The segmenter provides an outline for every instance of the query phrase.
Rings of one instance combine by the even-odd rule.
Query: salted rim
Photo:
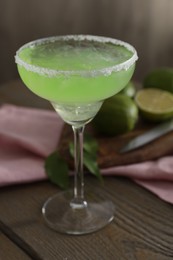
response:
[[[100,75],[109,75],[113,72],[119,71],[122,70],[127,70],[138,58],[137,53],[134,47],[131,45],[127,43],[120,40],[115,39],[106,37],[89,35],[67,35],[63,36],[56,36],[48,37],[29,42],[25,44],[17,50],[15,57],[15,61],[18,65],[23,66],[26,70],[51,77],[54,77],[58,75],[79,75],[87,77],[94,77]],[[82,41],[86,40],[99,42],[106,43],[110,43],[118,45],[123,46],[133,53],[132,57],[126,61],[116,65],[109,67],[99,69],[87,70],[57,70],[45,68],[38,66],[30,64],[22,60],[19,56],[20,52],[24,49],[30,47],[38,45],[41,45],[47,42],[54,42],[58,40],[63,40],[67,41],[72,39],[76,41]]]

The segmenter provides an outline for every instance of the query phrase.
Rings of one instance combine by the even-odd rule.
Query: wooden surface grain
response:
[[[105,177],[104,186],[100,184],[95,178],[88,175],[85,179],[86,181],[86,190],[95,190],[98,196],[104,193],[107,198],[112,200],[116,204],[115,220],[105,228],[92,234],[80,236],[63,235],[56,232],[47,227],[42,217],[41,210],[43,204],[47,198],[60,191],[56,186],[47,181],[4,187],[0,187],[0,260],[18,260],[36,259],[47,260],[169,260],[173,259],[173,206],[165,202],[127,178],[113,177]],[[3,86],[0,90],[0,102],[9,102],[21,105],[31,105],[44,108],[48,106],[47,102],[39,100],[26,89],[23,85],[17,81]],[[17,101],[18,95],[23,98]]]
[[[87,189],[98,189],[101,193],[104,191],[107,197],[113,200],[116,206],[115,220],[109,225],[101,231],[89,235],[81,236],[70,236],[57,233],[48,228],[43,221],[41,214],[41,208],[45,200],[50,196],[60,191],[56,187],[47,182],[43,182],[6,188],[0,190],[0,208],[1,212],[0,219],[4,226],[0,225],[4,232],[16,243],[33,259],[42,259],[49,260],[60,259],[83,260],[87,259],[90,260],[101,259],[106,260],[137,259],[141,260],[146,259],[171,259],[173,256],[173,241],[172,232],[173,228],[172,219],[172,206],[166,203],[161,201],[153,195],[130,181],[122,178],[106,178],[104,187],[99,187],[98,183],[95,179],[87,178]]]
[[[4,234],[0,231],[0,259],[3,260],[31,260],[31,258],[17,245],[16,244],[13,240]],[[1,223],[0,225],[1,227]],[[4,227],[4,224],[3,225]]]

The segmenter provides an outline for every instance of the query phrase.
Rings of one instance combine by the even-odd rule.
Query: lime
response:
[[[132,98],[134,97],[136,92],[136,88],[134,83],[135,82],[131,81],[126,85],[126,87],[119,93],[122,94],[126,95]]]
[[[108,136],[114,136],[120,134],[122,134],[131,130],[134,128],[138,118],[138,109],[135,103],[131,98],[127,96],[122,94],[118,94],[106,100],[102,106],[100,110],[96,116],[93,121],[93,124],[96,130],[100,133],[104,134]]]
[[[173,93],[173,68],[159,68],[150,72],[144,79],[143,84],[144,88],[158,88]]]
[[[138,91],[135,97],[135,101],[141,112],[141,115],[145,118],[149,120],[154,122],[158,122],[169,119],[173,116],[173,96],[170,92],[159,89],[153,88],[145,88],[147,89],[142,89]]]

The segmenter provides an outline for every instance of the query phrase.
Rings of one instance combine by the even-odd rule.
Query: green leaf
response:
[[[103,179],[101,173],[100,175],[100,171],[96,160],[96,156],[92,156],[94,155],[88,153],[88,152],[84,150],[84,156],[83,160],[84,164],[88,170],[102,182],[103,182]]]
[[[60,156],[57,151],[55,151],[46,158],[45,163],[45,169],[48,176],[51,181],[52,182],[57,185],[61,187],[63,189],[67,189],[69,184],[69,176],[68,174],[69,172],[67,164]]]
[[[96,140],[97,139],[95,139],[91,136],[88,134],[87,133],[84,137],[83,146],[84,151],[86,151],[90,154],[92,154],[95,158],[97,155],[98,148],[98,144]],[[69,142],[71,143],[69,143],[70,154],[74,157],[74,143]]]
[[[83,142],[84,151],[86,151],[90,154],[94,154],[92,155],[95,156],[97,155],[98,148],[98,144],[96,140],[97,139],[95,139],[91,136],[87,134],[86,134],[84,138],[84,144]]]
[[[57,185],[61,188],[63,189],[67,189],[69,185],[69,176],[68,171],[69,173],[67,162],[59,155],[57,151],[55,151],[46,158],[45,163],[45,169],[50,181]],[[100,173],[99,168],[97,162],[97,155],[98,145],[96,140],[90,136],[89,135],[85,135],[84,146],[84,152],[83,150],[84,157],[83,159],[85,167],[95,176],[101,181],[103,181],[103,179]],[[74,144],[70,142],[69,147],[70,153],[74,158]]]
[[[69,148],[70,154],[74,159],[74,143],[70,142],[69,144]]]
[[[103,178],[100,172],[97,162],[97,154],[98,146],[97,141],[93,138],[91,136],[87,135],[86,137],[85,135],[84,145],[83,158],[84,156],[83,161],[85,166],[89,171],[91,173],[95,176],[102,182],[103,182]],[[69,144],[70,153],[72,156],[73,158],[74,156],[74,144],[72,143]]]

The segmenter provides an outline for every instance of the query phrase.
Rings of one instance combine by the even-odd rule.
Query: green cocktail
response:
[[[65,194],[56,196],[45,204],[43,211],[44,216],[48,224],[53,228],[62,232],[73,234],[80,234],[92,232],[104,226],[113,219],[113,204],[105,201],[97,204],[85,200],[83,187],[82,152],[82,140],[84,125],[93,118],[100,108],[105,99],[119,92],[128,82],[131,78],[133,74],[137,57],[135,49],[130,45],[121,41],[109,38],[84,35],[76,35],[72,36],[67,36],[51,37],[31,42],[23,46],[17,51],[16,58],[19,73],[26,86],[37,95],[50,101],[55,109],[63,119],[63,120],[72,125],[75,136],[75,151],[76,156],[75,163],[76,168],[74,194],[74,198],[68,201],[64,198]],[[60,204],[59,208],[66,208],[61,215],[62,219],[57,214],[55,218],[50,214],[55,206],[55,201]],[[62,221],[66,214],[66,224]],[[74,223],[71,224],[72,218]]]
[[[133,74],[134,66],[132,66],[126,70],[115,71],[110,73],[108,68],[124,62],[132,57],[133,53],[123,46],[99,42],[93,47],[93,42],[85,43],[78,40],[78,47],[73,39],[63,42],[58,39],[52,42],[42,41],[40,44],[26,47],[20,51],[19,56],[27,64],[26,68],[19,65],[19,72],[26,85],[35,93],[40,96],[53,102],[70,103],[87,103],[102,100],[115,94],[121,90],[127,83]],[[28,64],[36,66],[41,66],[37,73],[28,70]],[[44,70],[48,69],[47,74]],[[76,48],[72,48],[74,44]]]

